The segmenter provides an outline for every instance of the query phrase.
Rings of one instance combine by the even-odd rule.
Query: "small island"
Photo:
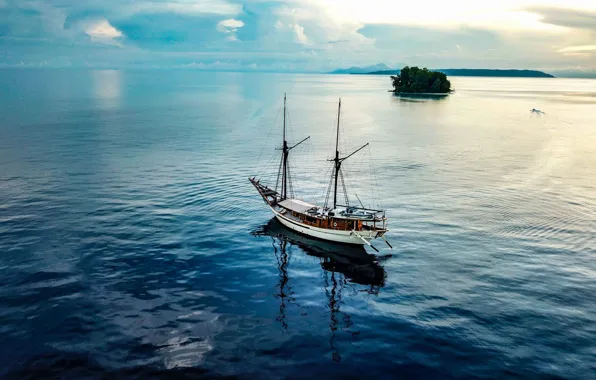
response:
[[[431,71],[426,68],[410,67],[407,66],[401,69],[399,74],[391,77],[393,85],[393,92],[397,94],[436,94],[447,95],[451,90],[451,84],[444,73],[437,71]]]

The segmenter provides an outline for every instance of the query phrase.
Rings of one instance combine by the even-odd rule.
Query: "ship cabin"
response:
[[[295,221],[311,226],[320,228],[347,231],[382,231],[386,230],[386,220],[384,210],[379,210],[360,208],[352,206],[338,205],[335,209],[325,208],[297,199],[287,199],[277,202],[277,206],[281,208],[280,214]]]

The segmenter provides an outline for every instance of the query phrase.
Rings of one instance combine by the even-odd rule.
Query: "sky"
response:
[[[0,0],[0,67],[181,68],[211,70],[295,71],[299,72],[328,71],[336,68],[384,63],[391,67],[414,65],[436,68],[517,68],[536,69],[558,74],[580,75],[584,73],[596,75],[596,0],[449,0],[418,1],[376,0],[250,0],[246,1],[226,0]]]

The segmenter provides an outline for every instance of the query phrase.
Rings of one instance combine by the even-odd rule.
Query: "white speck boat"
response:
[[[334,166],[328,194],[333,190],[333,204],[328,204],[328,196],[323,207],[292,197],[288,160],[290,151],[308,139],[309,136],[291,147],[286,140],[286,99],[284,95],[283,145],[279,149],[282,153],[275,187],[268,186],[255,177],[249,179],[278,220],[289,229],[308,236],[333,242],[362,245],[366,244],[377,250],[370,242],[375,239],[380,238],[390,246],[384,235],[388,231],[385,210],[372,209],[350,205],[346,194],[344,190],[346,204],[342,205],[337,203],[338,180],[345,190],[345,185],[341,168],[342,163],[368,145],[368,143],[348,155],[340,158],[339,145],[339,133],[341,109],[341,99],[339,103],[337,126],[335,158],[331,160]],[[291,197],[287,197],[289,188]],[[277,190],[280,182],[282,187]]]

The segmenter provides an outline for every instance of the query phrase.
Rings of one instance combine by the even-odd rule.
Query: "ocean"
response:
[[[310,378],[422,378],[426,379],[507,378],[596,379],[596,80],[450,77],[456,92],[444,98],[399,98],[388,92],[391,82],[385,76],[236,73],[155,70],[99,71],[93,70],[0,70],[0,377],[9,378]],[[277,223],[247,179],[253,176],[275,183],[282,126],[284,93],[288,100],[289,142],[311,138],[291,152],[292,184],[297,197],[322,204],[326,195],[339,97],[342,101],[340,150],[347,153],[369,142],[369,146],[345,162],[349,202],[386,208],[392,249],[380,240],[373,243],[379,251],[338,246],[292,234]]]

